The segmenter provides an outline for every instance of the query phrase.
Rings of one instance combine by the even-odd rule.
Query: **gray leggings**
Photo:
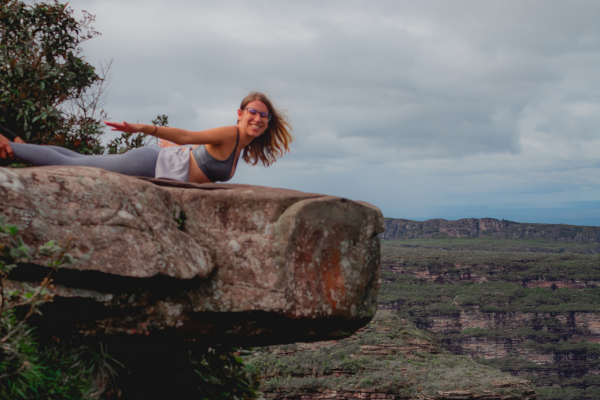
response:
[[[30,163],[36,166],[46,166],[63,165],[96,167],[109,171],[131,176],[155,177],[155,170],[159,153],[161,148],[157,146],[152,146],[137,148],[122,154],[94,155],[93,156],[83,155],[61,147],[18,143],[11,143],[10,145],[14,152],[15,157],[19,159]]]

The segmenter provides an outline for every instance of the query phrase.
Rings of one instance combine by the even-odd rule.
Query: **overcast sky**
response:
[[[113,59],[106,110],[112,120],[149,122],[159,114],[168,114],[170,125],[195,131],[235,123],[240,100],[251,90],[267,92],[279,107],[288,111],[296,139],[289,153],[270,168],[241,166],[232,182],[270,186],[335,195],[369,202],[381,208],[385,217],[414,219],[484,217],[503,218],[523,222],[549,222],[600,225],[600,1],[481,1],[236,1],[72,0],[69,4],[76,11],[84,9],[96,15],[94,26],[102,35],[84,44],[85,59],[94,65]]]

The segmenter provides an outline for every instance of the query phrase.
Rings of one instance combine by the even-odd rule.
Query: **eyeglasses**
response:
[[[262,119],[267,119],[267,121],[270,121],[272,115],[270,113],[266,112],[260,112],[257,110],[253,108],[244,108],[244,110],[248,111],[253,117],[259,114]]]

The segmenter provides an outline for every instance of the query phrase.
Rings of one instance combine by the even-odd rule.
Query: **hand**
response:
[[[121,131],[127,133],[131,133],[141,132],[144,125],[142,124],[131,124],[124,121],[121,123],[117,122],[105,121],[104,122],[107,126],[112,127],[111,131]]]
[[[180,146],[172,142],[168,141],[164,139],[160,139],[158,142],[158,145],[161,147],[165,148],[169,147]]]
[[[2,135],[0,135],[0,159],[14,158],[14,154],[12,149],[10,145],[10,141],[5,137]]]

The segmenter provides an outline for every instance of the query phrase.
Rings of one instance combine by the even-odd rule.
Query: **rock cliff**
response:
[[[444,348],[456,354],[466,355],[483,364],[497,367],[516,376],[528,379],[537,385],[539,399],[579,400],[600,398],[600,280],[599,255],[584,252],[594,243],[578,242],[563,242],[525,238],[518,240],[491,240],[487,238],[418,239],[382,241],[382,272],[383,282],[379,297],[380,309],[393,310],[432,334]],[[522,246],[526,248],[533,244],[549,252],[519,252],[498,250]]]
[[[403,219],[397,219],[385,218],[385,231],[379,236],[383,239],[420,238],[426,239],[450,237],[466,238],[473,237],[487,237],[512,239],[523,238],[538,238],[568,242],[600,242],[600,227],[578,226],[556,224],[517,223],[512,221],[489,218],[469,218],[452,221],[441,219],[434,219],[423,221],[415,221]]]
[[[251,362],[260,368],[263,375],[263,394],[267,400],[315,400],[319,399],[340,400],[398,400],[402,399],[441,400],[459,399],[498,400],[524,400],[536,398],[533,385],[529,381],[501,373],[495,369],[479,365],[466,357],[455,356],[443,351],[431,337],[394,313],[379,311],[375,319],[351,337],[343,340],[269,347],[261,349]]]
[[[0,169],[0,214],[5,214],[9,223],[19,226],[26,243],[35,247],[49,240],[58,239],[69,244],[75,262],[52,274],[54,301],[43,306],[43,315],[35,322],[46,333],[76,332],[86,336],[146,336],[201,341],[233,342],[237,345],[255,345],[342,338],[348,336],[369,321],[375,313],[379,280],[379,233],[383,231],[383,219],[380,211],[373,206],[336,197],[254,186],[225,184],[180,184],[170,181],[136,179],[92,168],[45,167],[20,169]],[[18,290],[22,282],[37,283],[50,271],[37,259],[14,270],[5,284]]]

